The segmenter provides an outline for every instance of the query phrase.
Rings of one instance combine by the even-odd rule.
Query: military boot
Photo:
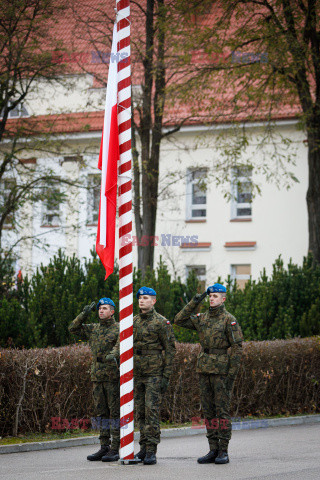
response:
[[[140,450],[135,456],[135,458],[140,460],[143,461],[145,459],[146,455],[146,446],[142,445],[141,444],[141,448]]]
[[[120,457],[119,458],[119,454],[118,450],[110,449],[110,450],[107,454],[102,457],[102,461],[105,462],[111,462],[118,461]]]
[[[200,464],[215,463],[215,459],[217,458],[218,454],[218,450],[216,449],[212,450],[210,450],[206,455],[197,459],[197,462]]]
[[[144,465],[153,465],[157,463],[156,454],[156,452],[152,451],[147,451],[145,457],[143,461]]]
[[[87,460],[92,461],[100,461],[104,455],[105,456],[109,451],[110,447],[107,445],[101,445],[101,447],[99,451],[95,453],[88,456],[87,455]]]
[[[218,454],[218,455],[215,460],[215,464],[224,464],[229,463],[229,461],[228,452],[225,450],[220,450]]]

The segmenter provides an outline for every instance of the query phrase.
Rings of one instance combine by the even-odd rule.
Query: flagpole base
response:
[[[118,462],[121,465],[134,465],[142,463],[142,460],[138,458],[133,458],[135,459],[119,459]]]

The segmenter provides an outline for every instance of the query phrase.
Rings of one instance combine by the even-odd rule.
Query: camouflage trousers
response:
[[[161,391],[161,376],[145,376],[143,377],[135,377],[135,404],[136,418],[140,431],[140,440],[139,442],[142,448],[145,447],[147,451],[154,452],[156,453],[158,443],[160,443],[160,413]]]
[[[96,420],[97,424],[100,428],[100,434],[99,438],[101,445],[110,445],[110,440],[112,436],[111,449],[118,450],[120,445],[120,390],[119,381],[114,382],[106,381],[104,382],[93,382],[93,396]]]
[[[227,450],[229,442],[231,438],[231,429],[230,406],[233,385],[234,381],[225,375],[211,374],[207,374],[199,373],[199,379],[200,395],[203,413],[204,414],[208,441],[211,450],[220,448]]]

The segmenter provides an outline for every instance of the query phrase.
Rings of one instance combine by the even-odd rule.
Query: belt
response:
[[[149,349],[151,350],[145,349],[138,349],[134,351],[134,355],[153,355],[161,353],[164,350],[158,349]]]
[[[227,354],[227,349],[218,349],[214,348],[210,349],[209,348],[205,348],[203,349],[204,353],[209,354]]]

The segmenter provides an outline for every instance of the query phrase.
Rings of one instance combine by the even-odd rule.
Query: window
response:
[[[252,213],[252,169],[249,167],[238,167],[233,169],[232,173],[231,188],[232,192],[231,209],[231,219],[251,219]]]
[[[98,224],[98,217],[100,200],[101,176],[100,174],[90,174],[88,176],[88,180],[87,209],[88,207],[87,214],[87,220],[88,224]]]
[[[194,170],[190,170],[187,175],[187,220],[198,219],[206,219],[206,205],[207,201],[206,188],[206,169],[198,169]]]
[[[194,272],[199,281],[200,287],[199,285],[199,289],[202,293],[205,289],[206,281],[206,266],[202,266],[193,265],[189,266],[186,266],[186,273],[187,277],[189,276],[190,272]]]
[[[251,265],[247,264],[248,265],[231,265],[231,276],[232,280],[236,280],[237,284],[240,289],[244,289],[245,285],[250,278],[251,274]]]
[[[6,178],[8,179],[3,179],[0,184],[0,213],[2,216],[9,207],[10,209],[10,204],[15,203],[13,198],[11,201],[10,196],[12,195],[14,187],[15,187],[15,180],[12,178]],[[4,226],[9,227],[13,226],[13,211],[6,216],[6,217],[4,221]]]
[[[45,189],[45,200],[43,201],[42,226],[59,226],[60,222],[60,192],[58,188],[52,188],[54,187]]]
[[[11,110],[10,110],[8,114],[8,118],[17,118],[30,116],[27,110],[22,103],[19,103],[18,105]],[[2,109],[0,116],[1,118],[3,115],[3,111]],[[10,106],[12,103],[13,102],[8,102],[8,106]]]

